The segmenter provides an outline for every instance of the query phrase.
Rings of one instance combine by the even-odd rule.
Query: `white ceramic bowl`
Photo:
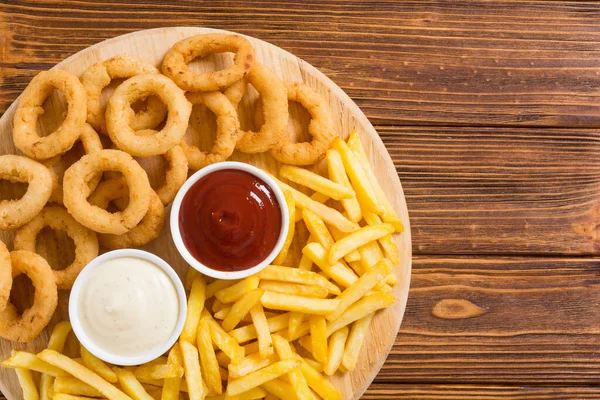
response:
[[[81,272],[75,281],[71,290],[69,301],[69,317],[74,333],[82,345],[95,356],[109,363],[124,366],[139,365],[155,359],[167,352],[175,343],[181,334],[185,321],[187,310],[187,299],[184,287],[180,279],[171,266],[162,259],[146,251],[134,249],[122,249],[108,252],[97,257],[88,264]],[[179,313],[174,331],[162,345],[150,350],[145,354],[137,356],[121,356],[104,350],[91,340],[83,328],[79,316],[79,304],[78,299],[82,289],[91,271],[105,261],[122,257],[134,257],[146,260],[154,264],[164,271],[173,283],[176,290],[179,304]]]
[[[246,163],[236,162],[221,162],[210,165],[199,170],[188,179],[180,189],[173,202],[170,217],[170,225],[172,238],[178,250],[187,263],[200,272],[204,274],[215,278],[231,280],[244,278],[257,273],[263,269],[273,261],[280,251],[284,243],[289,227],[289,219],[287,207],[283,193],[275,181],[266,173],[258,168]],[[179,227],[179,214],[182,201],[190,188],[200,179],[207,175],[216,171],[232,169],[248,172],[262,180],[271,187],[280,206],[282,218],[282,225],[279,237],[271,253],[260,263],[250,268],[239,271],[222,271],[213,269],[199,262],[189,251],[184,244]]]

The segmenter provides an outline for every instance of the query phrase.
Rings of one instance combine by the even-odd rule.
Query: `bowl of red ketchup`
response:
[[[180,189],[172,205],[170,217],[170,225],[172,237],[179,252],[189,265],[203,274],[220,279],[241,279],[257,273],[272,262],[281,250],[289,227],[289,217],[283,192],[272,178],[262,170],[249,164],[237,162],[219,162],[201,169],[191,176]]]

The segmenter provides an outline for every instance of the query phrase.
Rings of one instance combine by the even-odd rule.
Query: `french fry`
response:
[[[327,251],[318,243],[314,242],[312,243],[308,243],[302,250],[303,255],[305,255],[321,269],[323,273],[332,278],[336,282],[344,287],[348,287],[354,283],[358,278],[350,268],[338,262],[330,264],[327,259]]]
[[[322,194],[323,193],[315,192],[310,197],[311,200],[324,204],[330,199],[329,197]],[[295,218],[295,222],[299,222],[302,218],[302,209],[298,207],[296,207]]]
[[[327,335],[329,336],[334,332],[341,328],[350,324],[380,309],[385,308],[391,305],[395,302],[395,298],[391,294],[378,292],[371,295],[363,297],[362,299],[355,303],[349,308],[346,311],[343,315],[334,321],[327,324]]]
[[[356,131],[353,131],[350,135],[348,141],[349,148],[355,153],[363,168],[378,200],[384,209],[383,218],[384,222],[392,224],[397,232],[403,232],[404,228],[402,223],[392,207],[378,182],[372,169],[364,148]]]
[[[261,297],[264,292],[260,289],[256,289],[246,293],[238,300],[232,306],[230,311],[222,322],[222,326],[225,331],[228,332],[234,329],[237,325],[250,311],[250,309],[260,302]]]
[[[277,310],[302,312],[310,314],[319,314],[323,315],[328,314],[337,308],[339,304],[339,300],[335,299],[321,299],[290,295],[271,292],[266,291],[261,298],[261,303],[264,307]]]
[[[180,340],[179,342],[181,350],[185,374],[188,385],[188,394],[190,400],[202,400],[207,396],[208,392],[207,388],[203,380],[201,373],[198,351],[192,344],[184,340]]]
[[[149,395],[155,400],[161,400],[162,394],[162,389],[159,387],[150,387],[148,388],[144,387],[144,388],[148,394]]]
[[[193,282],[196,277],[201,276],[199,272],[193,268],[189,267],[186,273],[186,275],[184,281],[184,287],[187,292],[190,292],[192,285]]]
[[[267,318],[266,318],[264,310],[260,303],[253,306],[250,310],[250,314],[252,318],[252,322],[254,326],[257,333],[257,337],[259,345],[259,353],[261,357],[268,357],[274,353],[273,344],[268,326]]]
[[[223,320],[231,310],[231,307],[225,307],[219,310],[220,311],[215,312],[214,317],[216,319]]]
[[[291,336],[287,330],[288,329],[277,332],[280,336],[284,337],[288,337],[289,342],[292,342],[304,336],[309,334],[310,330],[310,325],[309,321],[304,321],[306,322],[301,323],[296,330]]]
[[[83,347],[83,345],[80,345],[80,351],[84,365],[89,369],[96,373],[101,377],[107,381],[111,383],[117,383],[117,377],[114,371],[103,361],[89,352],[88,350]]]
[[[391,234],[389,234],[379,239],[379,243],[384,250],[387,257],[389,258],[393,265],[399,265],[401,260],[400,254],[396,244]],[[366,212],[364,216],[365,220],[368,225],[377,225],[383,222],[378,215],[370,212]]]
[[[350,252],[368,243],[379,239],[394,232],[394,227],[390,224],[385,223],[383,224],[362,227],[356,231],[349,234],[345,237],[338,241],[329,249],[327,261],[332,265],[339,261],[343,257]]]
[[[299,367],[300,363],[298,360],[285,360],[277,362],[257,371],[251,373],[245,376],[229,381],[227,389],[227,393],[229,396],[238,395],[261,385],[265,383],[288,373],[292,370]]]
[[[357,261],[353,262],[350,262],[349,264],[352,269],[358,276],[362,276],[366,271],[366,270],[362,264],[361,261]]]
[[[343,140],[338,136],[332,144],[332,147],[338,151],[342,159],[346,173],[350,179],[360,205],[362,210],[369,210],[378,214],[383,214],[385,210],[383,208],[375,194],[367,174],[358,158]]]
[[[259,288],[265,291],[269,291],[286,294],[295,294],[308,297],[313,297],[324,298],[328,296],[328,291],[324,287],[315,285],[307,285],[277,281],[268,281],[262,280],[259,285]]]
[[[352,188],[323,177],[306,169],[289,165],[283,165],[280,169],[280,176],[290,181],[309,188],[328,197],[338,200],[355,197],[355,193]]]
[[[260,388],[259,386],[248,391],[236,396],[221,395],[215,396],[210,396],[205,399],[207,400],[253,400],[265,398],[267,394],[264,389]]]
[[[259,353],[255,353],[248,356],[242,361],[236,365],[230,364],[228,367],[229,375],[231,379],[236,379],[242,377],[266,367],[278,361],[278,357],[274,353],[267,357],[262,357]]]
[[[229,303],[233,303],[237,301],[245,294],[249,292],[258,288],[259,280],[259,276],[254,275],[240,281],[237,283],[224,289],[219,290],[215,293],[215,297],[220,301],[225,304]]]
[[[8,368],[21,368],[46,374],[54,377],[67,375],[62,369],[43,361],[34,354],[22,351],[17,351],[13,350],[11,353],[11,357],[1,363],[2,366]]]
[[[245,357],[245,352],[243,348],[238,345],[238,342],[223,330],[223,328],[210,317],[209,317],[207,322],[210,328],[211,338],[218,348],[222,350],[230,359],[233,364],[239,363]]]
[[[305,208],[302,212],[302,217],[305,223],[307,228],[312,236],[314,240],[321,244],[324,248],[328,249],[335,243],[334,239],[321,218],[311,211]]]
[[[343,185],[348,188],[352,188],[344,167],[343,161],[339,152],[334,149],[327,150],[328,171],[330,179],[333,181]],[[362,218],[361,208],[358,201],[354,195],[353,197],[340,200],[342,206],[346,212],[349,220],[355,222],[359,222]]]
[[[92,397],[103,397],[101,393],[96,389],[78,379],[71,376],[56,377],[53,384],[55,394],[60,393],[72,395]]]
[[[288,210],[289,220],[288,231],[282,248],[277,256],[273,262],[275,264],[283,264],[286,258],[294,236],[295,230],[295,214],[296,208],[294,198],[291,192],[285,191],[284,194],[285,199]]]
[[[353,324],[346,343],[342,360],[342,364],[348,371],[352,371],[355,367],[367,332],[368,332],[374,313],[366,316],[360,319]]]
[[[325,278],[314,272],[302,270],[295,268],[286,267],[282,266],[270,265],[258,273],[259,279],[296,283],[308,285],[317,285],[323,287],[333,294],[340,294],[340,289]]]
[[[94,398],[83,396],[77,395],[73,395],[62,393],[55,393],[53,397],[54,400],[95,400]]]
[[[360,261],[365,271],[369,270],[374,267],[374,265],[383,259],[384,257],[383,253],[380,248],[377,241],[372,241],[361,246],[358,250],[361,256],[361,260]]]
[[[305,314],[304,313],[296,312],[291,312],[290,314],[288,330],[288,341],[292,337],[296,335],[298,328],[304,320],[305,316]]]
[[[92,371],[73,360],[53,350],[47,349],[39,353],[38,356],[40,359],[61,369],[67,373],[95,388],[104,396],[110,400],[132,400],[124,393]]]
[[[308,209],[316,214],[326,222],[336,226],[343,232],[351,232],[359,228],[358,224],[349,220],[338,211],[314,200],[297,190],[273,177],[273,178],[283,191],[291,191],[297,206],[303,209]]]
[[[310,334],[302,337],[298,340],[298,344],[304,348],[307,351],[312,354],[313,352],[312,342],[312,338]]]
[[[164,383],[161,395],[161,400],[179,400],[180,388],[181,388],[182,378],[173,377],[175,378],[168,378],[164,379]],[[171,365],[182,367],[183,363],[181,351],[180,346],[174,345],[169,352],[167,362],[170,366]]]
[[[302,270],[311,271],[313,263],[312,262],[310,259],[303,255],[302,254],[298,267],[298,269]],[[307,243],[310,243],[310,237],[309,240],[308,239]]]
[[[362,258],[358,250],[353,250],[344,256],[344,259],[349,263],[353,262],[358,261]],[[337,241],[341,239],[346,236],[346,233],[342,232],[335,227],[330,225],[328,228],[335,241]]]
[[[326,317],[328,321],[333,321],[340,317],[347,309],[364,296],[380,282],[384,280],[388,273],[388,269],[384,262],[379,262],[374,268],[363,275],[353,284],[342,292],[342,294],[337,298],[341,301],[338,307],[333,313],[327,315]]]
[[[238,280],[222,280],[218,279],[206,285],[206,299],[212,298],[215,294],[216,292],[234,285],[235,284],[241,282]]]
[[[303,359],[299,356],[296,357],[301,361],[300,369],[311,389],[312,389],[320,396],[324,399],[331,400],[341,400],[341,393],[319,372],[313,368]]]
[[[149,395],[143,387],[141,383],[137,380],[132,372],[128,370],[114,367],[113,370],[117,377],[120,387],[134,400],[154,400],[152,396]]]
[[[323,372],[323,365],[315,360],[308,358],[303,358],[304,361],[308,364],[314,369],[318,372]]]
[[[194,344],[196,339],[197,326],[200,319],[200,315],[206,299],[206,285],[202,277],[200,275],[195,277],[192,283],[191,289],[187,305],[187,311],[185,323],[180,338],[193,344]]]
[[[135,368],[133,372],[137,379],[157,379],[176,378],[180,378],[183,376],[184,370],[181,365],[170,364],[160,364],[150,365],[146,364]]]
[[[291,384],[281,379],[273,379],[262,384],[261,387],[267,391],[274,399],[289,400],[297,400],[297,397]],[[267,400],[267,398],[264,399]]]
[[[71,325],[69,321],[61,321],[54,326],[50,339],[49,339],[47,348],[61,353],[63,352],[67,337],[72,329]],[[39,396],[40,400],[50,400],[49,391],[51,387],[53,387],[55,378],[46,374],[42,374],[40,380],[40,385]]]
[[[348,327],[344,326],[332,334],[329,340],[327,361],[324,366],[324,372],[330,376],[334,374],[338,369],[342,361],[345,345],[348,335],[349,331]]]
[[[328,351],[328,347],[326,331],[326,321],[324,315],[311,315],[310,320],[311,352],[316,360],[324,364],[327,362]]]
[[[291,384],[298,399],[299,400],[311,400],[312,396],[306,381],[299,368],[298,368],[288,372],[288,377]],[[278,335],[273,335],[273,342],[278,355],[281,360],[295,360],[295,355],[292,350],[289,343],[282,337]]]
[[[257,338],[257,334],[256,330],[253,325],[248,325],[243,327],[235,329],[229,333],[230,337],[234,339],[236,343],[243,343]],[[285,329],[289,326],[290,313],[286,313],[273,317],[267,319],[267,323],[270,333],[276,332]]]
[[[208,388],[218,394],[222,394],[223,390],[219,370],[219,366],[213,346],[208,318],[202,318],[198,327],[197,338],[197,342],[202,374]]]
[[[15,370],[18,380],[19,384],[22,389],[23,395],[24,400],[39,400],[39,394],[31,372],[30,370],[23,368],[16,368]]]
[[[253,353],[258,353],[259,349],[259,346],[258,341],[253,341],[242,346],[244,350],[246,355],[255,354]]]

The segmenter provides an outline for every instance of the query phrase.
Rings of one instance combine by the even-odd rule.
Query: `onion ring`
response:
[[[83,268],[98,255],[99,249],[97,234],[76,221],[63,207],[57,206],[48,206],[43,209],[39,215],[16,232],[14,240],[14,246],[15,250],[22,250],[36,253],[36,239],[39,233],[43,228],[48,227],[58,231],[64,231],[75,242],[75,259],[69,266],[62,270],[53,270],[58,290],[67,290],[71,288],[75,280]]]
[[[14,155],[2,155],[0,158],[0,179],[4,179],[12,182],[29,182],[27,191],[21,199],[17,200],[4,200],[0,201],[0,230],[17,228],[25,224],[34,218],[42,209],[50,197],[52,190],[52,176],[49,170],[43,165],[35,161],[25,157]]]
[[[9,302],[4,310],[0,314],[0,336],[6,339],[17,342],[28,342],[36,338],[48,324],[57,307],[58,300],[57,287],[52,270],[44,258],[35,253],[24,251],[14,251],[10,253],[13,279],[19,275],[24,274],[29,277],[35,289],[34,297],[32,306],[19,315],[13,304]]]
[[[249,41],[242,36],[225,34],[203,34],[184,39],[176,43],[167,53],[163,61],[162,68],[163,74],[172,79],[178,86],[187,91],[220,91],[244,77],[253,67],[255,59],[255,52]],[[222,70],[205,73],[193,73],[188,70],[187,64],[196,58],[206,56],[210,53],[235,52],[234,64]]]
[[[218,162],[227,160],[233,152],[240,134],[240,123],[234,107],[224,94],[217,92],[211,92],[207,93],[187,93],[186,96],[192,104],[203,104],[217,116],[217,137],[213,146],[209,152],[203,152],[198,147],[189,145],[183,140],[180,145],[184,151],[188,161],[190,169],[197,170],[211,164]]]
[[[12,272],[10,254],[7,248],[4,243],[0,240],[0,312],[4,310],[9,301],[10,297],[10,293],[12,286]]]
[[[229,100],[233,104],[234,110],[238,108],[240,102],[245,94],[246,94],[248,81],[246,77],[245,77],[230,85],[223,93]]]
[[[280,141],[272,148],[270,152],[273,157],[281,163],[297,165],[308,165],[313,164],[320,160],[325,154],[331,143],[337,135],[334,130],[333,119],[331,112],[322,96],[305,84],[297,82],[284,82],[287,90],[288,101],[294,101],[299,103],[308,111],[312,118],[308,127],[308,131],[313,138],[312,142],[295,143],[286,138]]]
[[[123,234],[138,224],[144,216],[148,210],[150,199],[151,189],[146,172],[129,154],[118,150],[102,150],[102,151],[84,156],[70,167],[65,173],[63,182],[64,192],[64,203],[70,214],[81,224],[99,233]],[[122,211],[112,213],[92,205],[86,200],[90,193],[88,182],[98,171],[121,171],[130,189],[129,194],[129,205]]]
[[[160,234],[164,226],[164,222],[165,212],[163,204],[156,193],[152,190],[148,211],[139,224],[127,232],[121,235],[103,234],[99,235],[100,244],[107,249],[116,249],[142,246],[157,238]],[[126,203],[122,205],[122,200],[127,200],[128,192],[128,187],[126,182],[121,178],[117,178],[104,181],[100,184],[95,192],[90,196],[89,201],[92,204],[103,209],[107,208],[109,204],[112,200],[119,209],[125,209]]]
[[[76,76],[66,71],[56,69],[41,72],[33,78],[22,94],[14,116],[13,139],[16,147],[29,157],[39,160],[44,160],[65,152],[73,146],[80,134],[80,128],[86,118],[86,95],[82,84]],[[47,97],[51,94],[54,88],[58,89],[65,95],[68,107],[66,116],[62,124],[52,133],[44,137],[40,137],[37,131],[38,116],[44,112],[42,106]]]
[[[103,134],[108,134],[106,127],[105,114],[105,108],[101,104],[101,94],[103,89],[110,84],[113,79],[128,78],[142,74],[160,74],[160,71],[154,66],[142,60],[123,54],[96,63],[92,65],[85,71],[81,77],[81,81],[85,89],[87,97],[87,122],[99,132]],[[158,99],[154,97],[147,98],[147,109],[141,111],[136,114],[131,124],[132,129],[137,130],[154,128],[164,120],[167,110],[163,103]]]
[[[49,200],[51,202],[61,205],[63,204],[63,191],[62,182],[65,171],[61,156],[56,156],[42,163],[49,169],[52,176],[53,183],[52,193]],[[99,136],[96,132],[87,122],[83,127],[81,135],[79,139],[82,143],[84,150],[86,154],[91,154],[102,150],[103,146]],[[92,192],[94,190],[102,178],[102,174],[100,173],[89,181],[89,187]]]
[[[185,97],[184,92],[168,78],[158,74],[146,74],[135,76],[126,80],[123,84],[119,85],[109,100],[106,110],[106,122],[109,136],[118,148],[134,156],[147,157],[166,153],[169,149],[180,143],[186,131],[192,107]],[[133,111],[130,105],[136,100],[150,95],[157,95],[168,107],[167,121],[163,129],[152,135],[137,135],[134,129],[129,126],[130,122],[133,117]]]
[[[284,138],[284,134],[289,116],[286,89],[283,83],[272,70],[263,65],[256,63],[253,68],[247,76],[248,82],[253,85],[260,95],[262,99],[264,120],[265,122],[258,132],[246,131],[237,143],[237,149],[246,153],[257,153],[267,151],[274,145]]]

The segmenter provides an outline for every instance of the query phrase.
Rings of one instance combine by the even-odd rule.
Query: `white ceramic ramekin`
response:
[[[239,162],[220,162],[208,166],[198,171],[189,178],[180,189],[172,204],[170,219],[171,234],[174,242],[178,250],[187,263],[195,269],[204,274],[215,278],[231,280],[244,278],[257,273],[263,269],[273,261],[280,251],[284,243],[289,227],[289,218],[288,211],[283,193],[275,181],[266,173],[258,168],[248,164]],[[280,207],[282,219],[282,225],[278,239],[271,253],[260,263],[250,268],[239,271],[221,271],[213,269],[199,262],[189,251],[184,244],[179,227],[179,214],[182,200],[194,183],[205,176],[216,171],[230,169],[241,170],[249,173],[259,178],[271,187]]]
[[[81,272],[75,281],[71,290],[69,301],[69,317],[74,333],[82,345],[91,353],[97,357],[109,363],[122,366],[139,365],[155,359],[167,352],[175,343],[181,334],[185,321],[187,310],[187,299],[184,287],[181,280],[170,265],[155,255],[145,251],[136,249],[122,249],[108,252],[97,257],[88,264]],[[175,328],[171,335],[162,345],[150,350],[145,354],[138,356],[123,356],[106,351],[91,340],[83,328],[79,316],[79,296],[90,273],[99,265],[105,261],[123,257],[134,257],[146,260],[154,264],[165,272],[172,282],[177,292],[179,311]]]

